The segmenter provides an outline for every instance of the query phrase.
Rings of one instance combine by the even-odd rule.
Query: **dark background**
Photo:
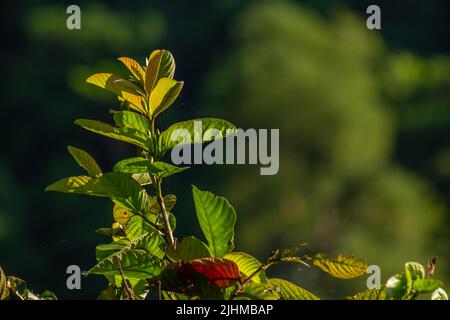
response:
[[[129,56],[143,63],[152,49],[163,48],[171,50],[177,62],[176,79],[185,81],[182,95],[161,120],[161,126],[193,117],[213,116],[228,119],[241,128],[280,128],[280,172],[274,176],[259,176],[259,166],[198,166],[169,180],[165,187],[180,198],[174,211],[178,218],[176,235],[201,234],[195,218],[190,188],[191,184],[226,196],[238,212],[236,231],[237,250],[247,251],[262,259],[273,249],[307,241],[311,248],[333,254],[353,254],[381,267],[383,281],[401,269],[404,262],[413,260],[424,263],[433,256],[438,256],[437,277],[450,280],[449,226],[450,154],[450,50],[449,33],[450,3],[446,1],[221,1],[111,1],[110,2],[13,1],[2,10],[1,88],[2,140],[0,156],[0,265],[9,273],[27,279],[30,287],[38,291],[51,288],[62,299],[94,298],[106,282],[100,277],[83,278],[82,290],[68,291],[65,285],[67,265],[76,264],[86,271],[95,261],[95,246],[108,240],[94,233],[95,229],[112,224],[112,204],[104,199],[43,192],[45,186],[57,179],[82,172],[65,149],[68,144],[90,151],[104,170],[110,170],[115,162],[133,154],[130,146],[87,133],[72,123],[77,117],[110,121],[109,109],[118,105],[113,96],[83,82],[90,74],[98,72],[127,73],[116,57]],[[282,275],[326,298],[338,298],[365,287],[364,278],[344,283],[311,271],[289,266],[274,269],[272,275]],[[379,4],[382,14],[382,30],[367,30],[365,10],[369,4]],[[69,31],[66,27],[66,7],[75,3],[81,7],[81,30]]]

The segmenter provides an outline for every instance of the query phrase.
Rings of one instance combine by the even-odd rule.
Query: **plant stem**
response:
[[[231,292],[230,299],[231,299],[237,296],[241,291],[245,284],[246,284],[258,273],[263,270],[268,269],[266,268],[270,265],[268,264],[261,264],[255,271],[242,281],[240,283],[232,293]]]
[[[119,272],[121,276],[125,291],[127,295],[129,300],[135,300],[135,298],[132,290],[129,286],[126,278],[125,277],[122,267],[121,262],[119,258],[117,258],[117,262],[119,267]]]
[[[170,248],[175,251],[175,245],[176,247],[175,241],[173,236],[173,232],[170,225],[169,214],[165,208],[164,199],[162,195],[161,188],[161,180],[157,178],[151,177],[153,185],[154,185],[157,199],[164,221],[166,229],[166,236],[169,243]]]

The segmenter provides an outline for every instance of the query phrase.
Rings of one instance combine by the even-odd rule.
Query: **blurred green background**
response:
[[[307,241],[311,248],[333,254],[353,254],[381,267],[383,281],[401,269],[404,262],[414,260],[424,263],[433,256],[438,256],[437,276],[450,285],[450,218],[450,44],[449,40],[450,2],[442,0],[420,1],[376,1],[382,12],[382,30],[370,31],[366,27],[368,1],[180,1],[140,1],[76,2],[81,8],[81,30],[69,31],[66,27],[66,8],[73,2],[57,1],[15,1],[2,11],[2,145],[0,157],[0,263],[8,273],[27,279],[30,287],[38,291],[51,288],[62,299],[94,298],[106,282],[99,276],[83,279],[82,290],[66,290],[66,266],[76,264],[86,271],[95,261],[95,245],[108,240],[94,233],[95,229],[112,224],[112,204],[105,199],[43,192],[45,186],[57,179],[82,172],[66,151],[66,144],[80,147],[92,153],[104,170],[110,170],[115,162],[133,154],[132,147],[84,131],[72,123],[77,117],[110,121],[109,109],[118,105],[113,96],[85,83],[86,77],[95,72],[127,73],[116,57],[130,56],[143,63],[152,49],[163,48],[173,51],[177,64],[176,78],[186,82],[178,101],[162,118],[161,125],[194,117],[211,116],[228,119],[241,128],[280,128],[280,171],[276,176],[259,176],[259,166],[198,166],[168,181],[165,188],[180,198],[174,210],[178,217],[176,236],[201,235],[194,213],[190,189],[191,183],[227,197],[237,210],[236,249],[249,252],[262,259],[273,249]],[[344,283],[310,270],[298,270],[298,265],[275,268],[272,275],[283,276],[327,298],[340,298],[365,287],[365,278]]]

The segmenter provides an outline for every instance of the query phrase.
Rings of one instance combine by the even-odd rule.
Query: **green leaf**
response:
[[[236,214],[234,209],[225,198],[213,194],[207,191],[201,191],[193,185],[193,195],[197,216],[202,230],[208,242],[210,254],[214,257],[221,257],[230,252],[231,252],[234,246],[234,227],[236,219]]]
[[[243,298],[248,298],[252,300],[280,300],[280,295],[267,283],[256,283],[252,282],[245,285],[237,297],[234,298],[234,300],[243,300]]]
[[[148,134],[150,130],[149,121],[147,118],[138,113],[131,111],[119,111],[114,113],[113,117],[116,125],[120,127],[124,127],[137,130],[145,134]]]
[[[113,139],[125,142],[130,143],[143,149],[151,152],[151,140],[148,136],[141,132],[135,129],[125,127],[121,128],[115,127],[109,124],[94,120],[84,119],[79,119],[74,122],[78,125],[87,130]]]
[[[151,93],[154,88],[157,84],[160,79],[165,78],[173,78],[175,71],[175,61],[172,55],[169,51],[165,50],[154,50],[150,55],[147,62],[147,67],[145,77],[145,88],[147,93]]]
[[[102,171],[101,170],[94,158],[85,151],[74,147],[72,146],[68,146],[68,150],[78,164],[87,171],[89,175],[94,177],[98,177],[102,175]]]
[[[126,224],[133,215],[134,214],[127,209],[123,207],[118,204],[114,204],[113,211],[114,220],[118,223],[123,226],[127,225]]]
[[[148,205],[149,197],[147,193],[138,182],[137,182],[128,175],[120,173],[111,172],[109,173],[105,173],[100,179],[102,186],[109,196],[113,199],[113,201],[124,208],[129,210],[133,213],[138,213],[145,214],[148,210]]]
[[[114,167],[114,171],[118,172],[127,173],[142,173],[149,172],[151,175],[162,178],[166,178],[177,173],[187,170],[190,167],[178,167],[167,163],[161,162],[155,162],[151,163],[146,159],[142,157],[134,157],[119,161]]]
[[[446,291],[441,288],[437,288],[432,294],[431,300],[448,300],[448,296],[446,292]]]
[[[7,300],[9,297],[9,290],[7,284],[7,278],[2,268],[0,266],[0,300]]]
[[[160,259],[165,255],[160,246],[164,240],[156,233],[148,233],[137,238],[133,241],[127,244],[123,241],[119,241],[106,245],[101,245],[96,248],[98,263],[86,273],[87,275],[94,274],[100,274],[109,277],[120,275],[119,263],[126,277],[137,279],[147,279],[158,275],[163,270],[164,265]]]
[[[420,264],[416,262],[406,262],[404,268],[405,272],[405,276],[409,287],[412,287],[412,283],[416,280],[425,278],[425,271],[424,267]]]
[[[104,197],[110,197],[114,202],[118,204],[124,209],[131,211],[131,213],[146,213],[149,209],[148,205],[149,197],[147,193],[138,182],[126,174],[113,172],[111,173],[106,173],[98,178],[95,178],[87,176],[77,176],[62,179],[48,186],[45,190],[48,191],[54,191],[68,193],[73,193]]]
[[[414,290],[418,293],[423,293],[430,292],[435,290],[443,285],[442,281],[433,279],[418,279],[414,281],[413,282],[413,290]]]
[[[382,287],[384,288],[376,289],[377,288],[372,289],[368,289],[362,292],[356,294],[346,298],[349,300],[388,300],[386,291],[386,287]]]
[[[130,242],[126,240],[119,240],[111,243],[105,244],[101,244],[96,247],[96,261],[100,261],[125,248]]]
[[[154,228],[149,222],[145,221],[145,219],[138,215],[135,215],[130,218],[126,224],[125,228],[125,232],[128,239],[133,240],[143,235],[144,234],[151,232],[155,230]]]
[[[152,184],[151,178],[148,172],[144,172],[146,173],[137,173],[131,174],[131,177],[136,181],[142,186]]]
[[[408,296],[412,289],[408,286],[408,282],[404,274],[396,274],[388,279],[387,283],[386,281],[387,295],[390,297],[397,300],[400,300],[407,296]]]
[[[169,177],[177,173],[179,173],[188,169],[190,168],[188,167],[178,167],[167,163],[161,162],[154,162],[150,164],[148,164],[148,170],[150,174],[156,176],[156,177],[165,178]]]
[[[149,101],[149,113],[154,117],[161,113],[169,107],[176,99],[181,91],[183,85],[183,81],[178,81],[168,78],[161,78],[150,94]]]
[[[186,261],[195,259],[200,258],[210,257],[209,251],[207,245],[200,240],[192,236],[184,237],[180,244],[178,244],[175,251],[176,255],[179,260],[184,260]]]
[[[136,173],[143,173],[148,172],[148,166],[149,160],[146,159],[142,157],[131,157],[133,158],[128,158],[120,161],[116,163],[113,169],[116,172],[129,173],[127,174]]]
[[[347,257],[340,255],[334,259],[330,259],[326,258],[323,254],[318,254],[310,258],[315,265],[325,272],[337,278],[344,279],[352,279],[361,276],[365,274],[367,270],[367,263],[363,260],[358,260],[351,257]]]
[[[61,179],[54,183],[46,187],[45,191],[51,191],[67,193],[71,193],[82,194],[101,197],[107,197],[108,195],[106,191],[98,178],[94,178],[89,176],[75,176],[73,177],[65,178]]]
[[[233,133],[236,128],[234,125],[227,121],[213,118],[200,118],[177,123],[174,124],[164,131],[161,134],[159,138],[159,152],[161,156],[166,152],[180,143],[182,137],[177,134],[179,129],[186,130],[190,135],[191,139],[191,143],[198,142],[208,142],[215,138],[207,132],[210,129],[216,129],[220,131],[223,137]]]
[[[279,294],[282,300],[321,300],[317,296],[310,292],[300,287],[295,284],[288,281],[281,279],[273,278],[268,280],[269,285],[273,288],[273,290]]]
[[[159,275],[162,269],[161,261],[155,257],[148,254],[145,250],[139,249],[132,249],[128,250],[122,250],[102,260],[87,272],[87,275],[96,274],[110,276],[120,275],[119,261],[125,276],[127,277],[139,279],[147,279]]]
[[[242,252],[232,252],[225,255],[224,258],[235,262],[238,266],[240,272],[247,277],[252,276],[251,280],[256,283],[263,283],[267,282],[267,278],[264,270],[261,270],[255,274],[256,271],[261,268],[261,263],[257,259],[250,255],[246,253]]]

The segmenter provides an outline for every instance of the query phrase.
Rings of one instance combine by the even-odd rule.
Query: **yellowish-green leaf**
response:
[[[300,287],[295,284],[288,281],[281,279],[273,278],[268,280],[269,285],[275,292],[279,294],[282,300],[320,300],[317,296],[310,292]]]
[[[120,224],[120,225],[125,226],[129,220],[133,215],[130,211],[117,204],[115,204],[113,210],[113,212],[114,220]]]
[[[127,57],[121,57],[117,59],[122,62],[139,82],[142,86],[144,86],[145,80],[145,72],[141,65],[138,62],[131,58]]]
[[[94,177],[98,177],[102,175],[102,172],[96,161],[94,160],[92,156],[87,153],[86,151],[76,148],[72,146],[68,146],[68,150],[78,164],[87,171],[89,175]]]
[[[54,183],[46,187],[45,191],[51,191],[67,193],[72,193],[103,197],[107,197],[108,195],[102,184],[99,179],[88,176],[72,176],[74,177],[65,178],[61,179]]]
[[[120,111],[114,113],[114,121],[118,127],[125,127],[137,130],[145,134],[148,134],[150,129],[149,124],[149,120],[145,117],[138,113],[131,111]]]
[[[211,129],[216,129],[221,132],[223,138],[232,133],[237,129],[234,125],[227,121],[221,119],[211,118],[201,118],[175,123],[160,134],[158,145],[159,143],[159,154],[162,155],[169,150],[178,145],[184,144],[208,142],[215,138],[206,133]],[[183,136],[179,134],[184,132],[190,135],[190,141],[182,143]]]
[[[9,298],[9,291],[7,283],[7,278],[2,268],[0,266],[0,300],[5,300]]]
[[[151,163],[146,159],[142,157],[134,157],[119,161],[114,167],[114,171],[118,172],[129,173],[140,173],[149,172],[151,175],[162,178],[166,178],[177,173],[187,170],[190,167],[178,167],[167,163],[161,162],[155,162]]]
[[[173,78],[175,71],[175,61],[172,55],[169,51],[165,50],[154,50],[150,55],[147,62],[147,67],[145,77],[145,87],[146,91],[150,94],[153,89],[157,84],[160,79],[165,78]]]
[[[179,260],[183,260],[187,261],[196,259],[201,258],[205,258],[210,257],[209,251],[207,245],[200,240],[194,237],[190,236],[182,239],[182,241],[178,244],[176,248],[175,255]]]
[[[142,186],[148,185],[152,183],[151,178],[148,172],[144,172],[146,173],[137,173],[131,174],[131,177],[135,180]]]
[[[149,114],[156,116],[161,113],[169,107],[176,99],[181,91],[183,85],[183,81],[178,81],[168,78],[161,78],[150,94],[149,101]]]
[[[251,300],[280,300],[280,295],[267,283],[257,283],[251,282],[246,284],[243,288],[238,296],[233,299],[238,300],[242,300],[248,298]]]
[[[144,100],[143,96],[140,92],[138,87],[131,82],[111,73],[99,73],[91,76],[86,80],[87,82],[108,90],[114,93],[119,97],[130,103],[130,107],[140,112],[145,113]]]
[[[233,250],[234,246],[234,227],[236,220],[236,214],[234,209],[224,197],[219,196],[207,191],[201,191],[193,185],[193,198],[198,219],[201,228],[208,242],[210,253],[212,257],[222,257]]]
[[[151,139],[143,133],[137,130],[129,128],[120,128],[109,125],[109,124],[94,120],[84,119],[79,119],[74,122],[78,125],[87,130],[110,138],[125,142],[130,143],[139,147],[145,150],[150,151]]]
[[[242,252],[232,252],[225,255],[224,258],[232,261],[236,263],[238,267],[240,272],[247,277],[252,276],[251,280],[256,283],[263,283],[267,282],[267,278],[264,270],[257,271],[261,268],[261,263],[257,259],[250,255],[246,253]]]
[[[310,258],[315,265],[325,272],[337,278],[344,279],[352,279],[361,276],[365,274],[367,270],[367,263],[363,260],[358,260],[352,257],[347,257],[340,255],[333,259],[328,259],[322,254],[318,254],[311,258]]]

